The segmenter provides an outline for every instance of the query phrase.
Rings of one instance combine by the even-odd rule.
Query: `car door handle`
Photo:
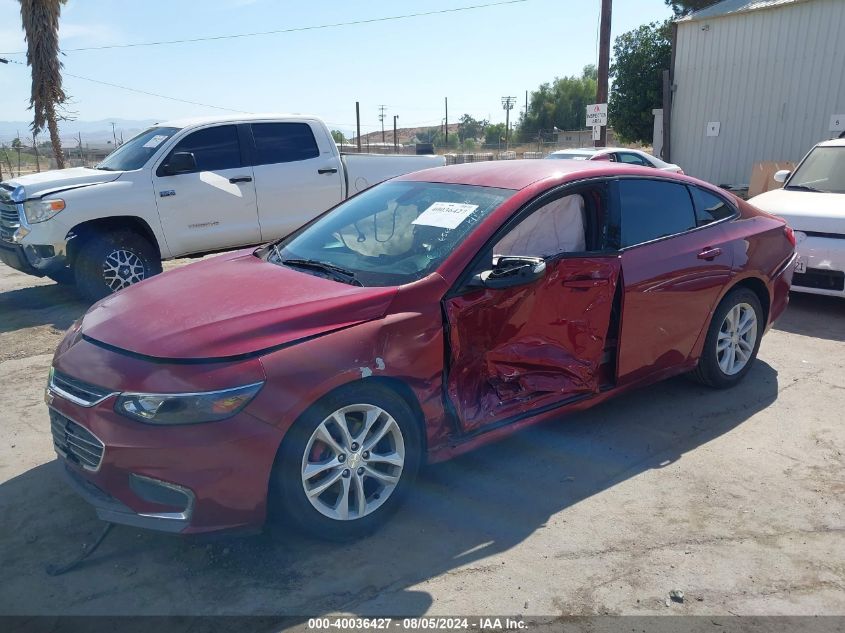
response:
[[[319,175],[320,174],[326,174],[337,173],[338,169],[334,167],[330,167],[326,168],[321,168],[317,170]]]
[[[232,184],[252,182],[253,178],[250,176],[240,176],[236,177],[229,178],[229,182]]]
[[[568,288],[585,289],[609,285],[610,280],[606,278],[588,278],[584,279],[572,279],[563,281],[563,286]]]
[[[697,255],[698,259],[710,261],[714,260],[717,257],[722,254],[722,250],[717,247],[715,248],[707,248],[705,249]]]

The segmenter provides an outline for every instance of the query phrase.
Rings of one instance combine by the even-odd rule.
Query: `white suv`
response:
[[[811,149],[793,172],[784,170],[775,173],[775,180],[785,183],[784,187],[761,194],[748,201],[756,207],[785,219],[795,232],[798,257],[792,283],[792,290],[809,293],[845,297],[845,139],[836,139],[820,143]]]

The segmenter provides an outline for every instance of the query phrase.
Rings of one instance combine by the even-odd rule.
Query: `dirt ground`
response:
[[[71,290],[0,267],[0,420],[0,614],[225,614],[310,615],[334,613],[569,615],[573,614],[845,614],[845,301],[794,294],[787,313],[763,341],[759,360],[742,385],[728,392],[711,391],[679,377],[568,418],[535,428],[451,462],[428,468],[408,503],[383,531],[352,545],[324,544],[282,531],[253,537],[201,540],[116,527],[98,551],[78,569],[60,577],[46,576],[45,564],[68,561],[102,529],[93,511],[57,478],[43,391],[53,350],[65,330],[87,307]],[[684,603],[665,602],[674,588],[684,591]]]

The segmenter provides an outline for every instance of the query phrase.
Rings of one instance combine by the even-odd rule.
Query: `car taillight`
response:
[[[793,247],[795,247],[797,242],[796,241],[795,233],[791,227],[785,224],[784,229],[784,233],[786,237]]]

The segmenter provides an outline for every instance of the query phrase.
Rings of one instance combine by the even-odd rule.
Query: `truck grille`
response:
[[[0,239],[8,242],[12,242],[12,237],[17,229],[20,227],[20,219],[17,205],[12,202],[11,197],[11,189],[6,185],[0,185]]]
[[[103,459],[104,445],[98,438],[85,428],[54,410],[49,409],[52,438],[55,450],[63,457],[89,471],[94,471],[98,470]]]
[[[50,390],[67,400],[84,407],[90,407],[96,405],[115,393],[104,388],[91,385],[69,376],[53,369],[50,375],[49,386]]]

